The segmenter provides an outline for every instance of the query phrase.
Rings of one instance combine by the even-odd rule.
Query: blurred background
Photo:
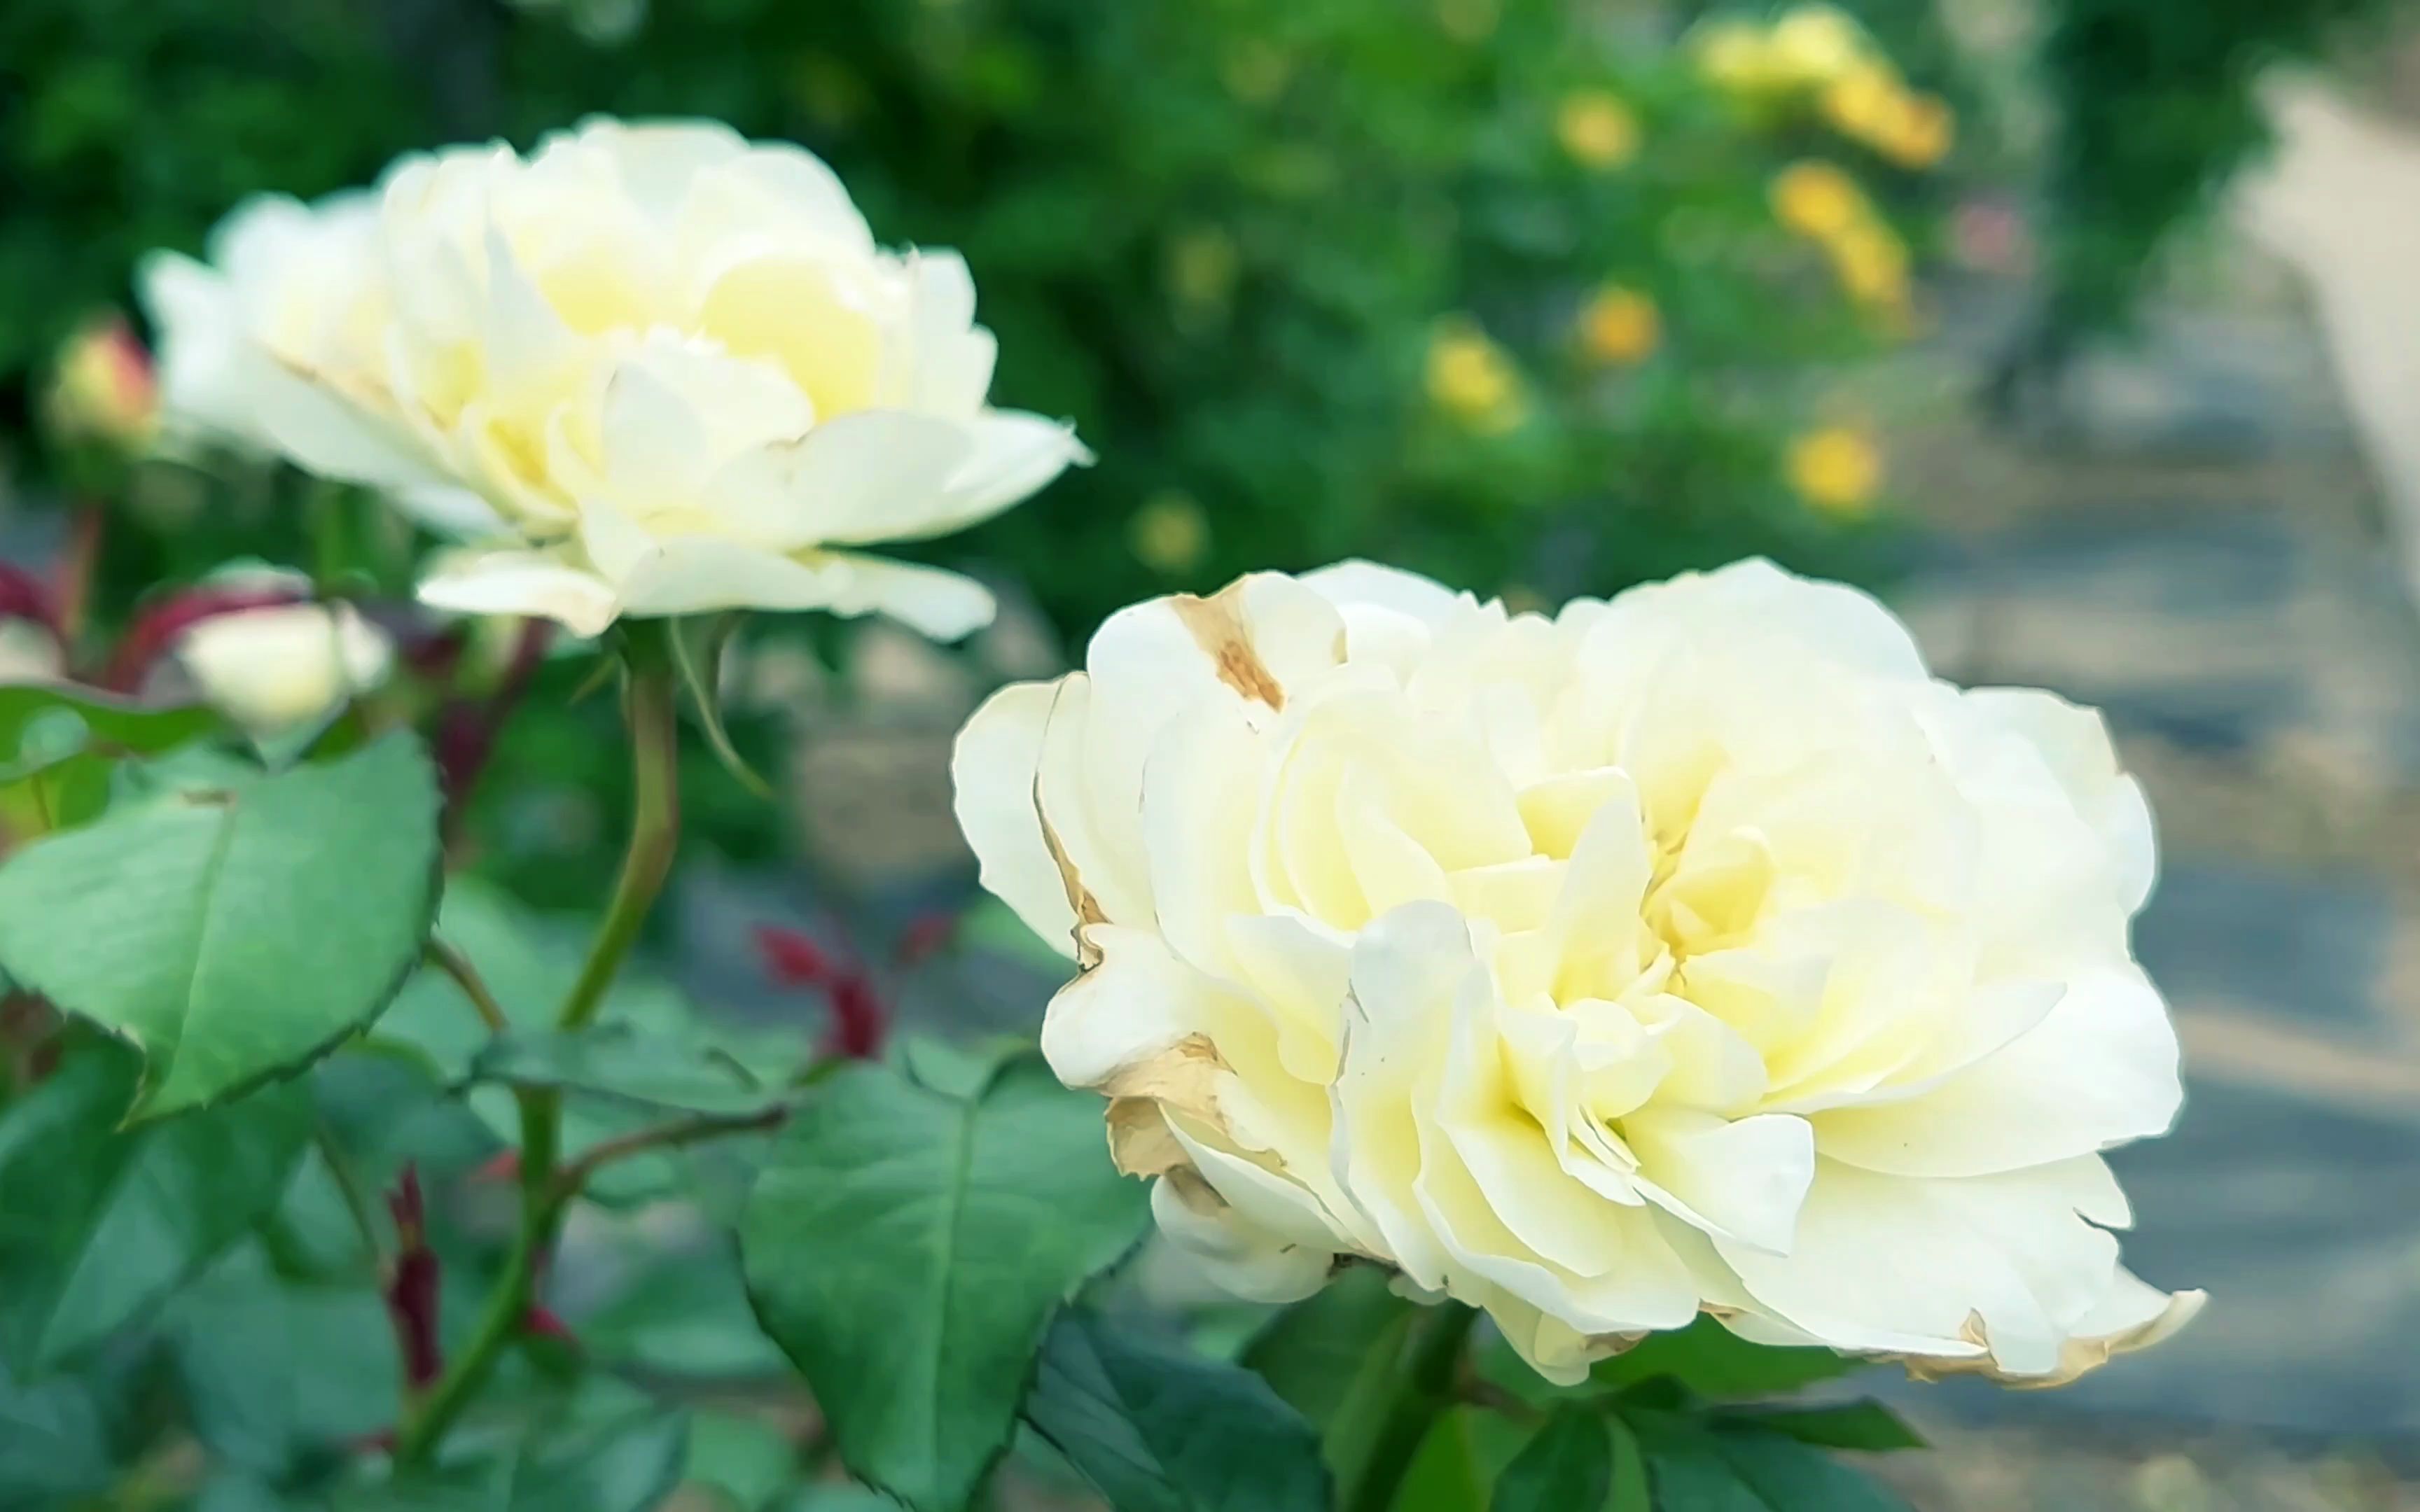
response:
[[[398,151],[497,136],[520,145],[590,113],[711,116],[827,156],[886,239],[963,249],[1002,351],[995,402],[1072,418],[1101,461],[930,555],[991,581],[1006,612],[966,647],[939,649],[884,625],[758,621],[723,668],[735,739],[782,794],[769,809],[700,751],[688,766],[686,877],[658,957],[706,1001],[805,1035],[864,1007],[784,982],[753,932],[768,923],[850,962],[883,1013],[958,1031],[1032,1027],[1053,978],[1013,921],[980,906],[948,812],[948,738],[990,686],[1061,671],[1105,612],[1140,597],[1364,554],[1536,607],[1752,553],[1870,585],[1906,611],[1945,676],[2042,685],[2105,707],[2161,817],[2167,872],[2136,942],[2181,1019],[2193,1097],[2177,1135],[2118,1158],[2140,1213],[2134,1268],[2217,1301],[2184,1339],[2055,1396],[1895,1387],[1942,1452],[1880,1467],[1924,1508],[2365,1509],[2420,1505],[2420,8],[2385,0],[1845,0],[1839,8],[1576,0],[9,0],[0,10],[0,557],[35,578],[86,583],[72,609],[104,640],[237,559],[304,570],[365,601],[404,638],[396,700],[458,700],[535,680],[480,790],[459,853],[526,905],[590,908],[618,845],[625,780],[610,698],[573,699],[587,668],[502,627],[424,625],[406,605],[411,545],[388,515],[256,461],[158,444],[132,271],[149,248],[201,251],[212,222],[251,193],[313,195],[368,181]],[[766,1365],[727,1287],[638,1285],[608,1228],[564,1277],[565,1312],[590,1347],[639,1367],[740,1380]],[[743,1435],[691,1458],[694,1503],[749,1511]],[[40,666],[0,596],[0,671]],[[1142,1283],[1185,1304],[1187,1282],[1146,1264]]]

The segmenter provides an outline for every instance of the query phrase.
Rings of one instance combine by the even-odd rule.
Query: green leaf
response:
[[[510,1448],[468,1460],[456,1460],[429,1473],[374,1479],[343,1488],[332,1499],[332,1512],[645,1512],[661,1503],[680,1478],[690,1438],[686,1415],[652,1405],[638,1412],[606,1421],[539,1433]]]
[[[195,1434],[219,1460],[280,1478],[312,1450],[325,1451],[394,1424],[398,1407],[396,1353],[393,1335],[378,1294],[359,1279],[345,1286],[287,1281],[275,1273],[256,1245],[240,1246],[180,1293],[163,1318],[164,1331]]]
[[[1856,1370],[1867,1363],[1820,1348],[1762,1346],[1739,1337],[1711,1317],[1702,1316],[1685,1329],[1652,1335],[1635,1348],[1594,1365],[1590,1380],[1600,1387],[1622,1388],[1660,1377],[1674,1380],[1699,1395],[1719,1401],[1784,1394]]]
[[[340,762],[263,778],[240,789],[173,794],[112,811],[97,825],[37,841],[0,865],[0,963],[21,983],[136,1044],[147,1062],[130,1117],[152,1117],[213,1103],[306,1062],[375,1017],[394,996],[424,943],[439,887],[438,791],[433,768],[410,736],[396,734]]]
[[[472,962],[513,1025],[535,1036],[551,1032],[559,1005],[582,968],[588,930],[585,921],[567,921],[530,910],[491,884],[460,877],[450,882],[436,927],[437,935]],[[784,1030],[752,1030],[703,1022],[683,995],[642,969],[627,969],[610,991],[594,1029],[624,1033],[651,1042],[678,1044],[687,1063],[723,1058],[768,1085],[785,1084],[809,1058],[807,1036]],[[492,1037],[468,1007],[457,983],[432,965],[414,974],[372,1033],[373,1041],[411,1054],[446,1085],[463,1083]],[[689,1157],[662,1153],[616,1162],[600,1172],[588,1196],[609,1202],[644,1200],[671,1188]],[[566,1107],[564,1121],[565,1152],[573,1157],[593,1144],[656,1119],[656,1113],[594,1099]],[[506,1145],[519,1142],[518,1112],[507,1089],[493,1086],[473,1088],[466,1101],[473,1112]]]
[[[150,704],[70,684],[0,682],[0,786],[81,757],[105,760],[121,753],[151,754],[196,740],[221,728],[220,717],[205,704]]]
[[[739,754],[725,727],[721,707],[721,669],[724,652],[745,616],[733,611],[705,619],[702,626],[692,631],[690,621],[675,621],[669,631],[675,670],[711,749],[724,767],[752,795],[769,803],[777,800],[775,791]]]
[[[1497,1479],[1490,1505],[1493,1512],[1594,1512],[1606,1503],[1613,1479],[1613,1442],[1601,1413],[1583,1404],[1570,1404],[1555,1412]]]
[[[684,1479],[686,1485],[707,1489],[732,1512],[760,1512],[800,1475],[798,1449],[777,1426],[762,1418],[723,1412],[702,1411],[691,1414]]]
[[[1487,1512],[1491,1488],[1516,1456],[1522,1443],[1519,1428],[1501,1416],[1472,1407],[1454,1407],[1441,1414],[1420,1445],[1404,1477],[1393,1512]]]
[[[705,1253],[669,1253],[638,1272],[619,1295],[582,1319],[579,1332],[583,1348],[599,1365],[673,1376],[722,1379],[779,1376],[784,1369],[783,1358],[759,1326],[739,1274],[737,1257],[730,1247],[718,1246]]]
[[[1782,1409],[1725,1414],[1725,1421],[1776,1433],[1810,1445],[1869,1452],[1885,1452],[1925,1448],[1927,1443],[1887,1406],[1870,1399],[1842,1405]]]
[[[1609,1496],[1605,1504],[1605,1512],[1652,1512],[1652,1493],[1645,1457],[1636,1432],[1617,1417],[1606,1421],[1614,1444],[1613,1474]]]
[[[1267,1380],[1279,1396],[1322,1430],[1325,1460],[1339,1476],[1357,1472],[1371,1452],[1397,1384],[1404,1349],[1420,1308],[1391,1290],[1387,1274],[1373,1266],[1348,1268],[1324,1289],[1275,1315],[1242,1350],[1241,1363]]]
[[[1643,1414],[1633,1423],[1645,1450],[1656,1512],[1909,1512],[1903,1502],[1859,1473],[1802,1443],[1778,1435],[1727,1423],[1702,1427],[1687,1421]]]
[[[515,1033],[490,1042],[473,1057],[469,1079],[526,1088],[550,1088],[658,1111],[737,1115],[773,1108],[788,1098],[784,1088],[767,1088],[724,1054],[699,1046],[691,1036],[651,1035],[624,1024],[609,1024],[573,1032]]]
[[[1330,1504],[1331,1478],[1321,1458],[1317,1432],[1259,1377],[1241,1367],[1121,1335],[1094,1314],[1067,1308],[1051,1326],[1024,1411],[1026,1418],[1121,1512],[1323,1512]]]
[[[55,1365],[106,1338],[166,1299],[274,1208],[292,1176],[310,1133],[310,1101],[300,1084],[282,1085],[231,1106],[127,1128],[115,1127],[139,1074],[136,1057],[115,1043],[92,1039],[73,1048],[52,1076],[0,1113],[0,1357],[20,1376]]]
[[[5,1365],[0,1365],[0,1444],[9,1451],[0,1455],[0,1507],[67,1507],[107,1489],[115,1469],[107,1416],[96,1393],[82,1379],[58,1375],[35,1382],[19,1382]]]
[[[926,1512],[963,1507],[1006,1443],[1051,1310],[1088,1277],[1112,1264],[1137,1242],[1146,1218],[1144,1188],[1117,1175],[1108,1157],[1096,1099],[1061,1088],[1036,1056],[1009,1062],[969,1097],[950,1097],[877,1065],[853,1065],[825,1082],[779,1135],[740,1225],[744,1271],[760,1322],[799,1368],[827,1413],[844,1461],[854,1473]]]

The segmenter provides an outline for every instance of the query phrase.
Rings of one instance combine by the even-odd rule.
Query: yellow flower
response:
[[[1874,220],[1859,220],[1827,241],[1835,270],[1845,292],[1856,302],[1870,309],[1903,313],[1910,300],[1909,256],[1903,244],[1887,226]]]
[[[1873,145],[1894,162],[1910,169],[1931,168],[1947,155],[1955,141],[1955,117],[1947,102],[1931,95],[1913,95],[1900,98],[1885,131]]]
[[[1854,20],[1835,7],[1823,3],[1795,6],[1774,25],[1768,45],[1778,70],[1795,83],[1813,85],[1825,84],[1868,63],[1866,34]]]
[[[1579,323],[1582,343],[1589,355],[1600,363],[1616,365],[1631,365],[1645,361],[1660,344],[1660,316],[1654,301],[1643,292],[1610,284],[1598,291],[1582,309]]]
[[[1519,420],[1520,379],[1507,352],[1482,332],[1466,322],[1455,321],[1444,325],[1433,340],[1428,355],[1426,380],[1431,402],[1481,433],[1497,433],[1510,428]]]
[[[1858,519],[1870,513],[1883,478],[1883,459],[1872,439],[1860,429],[1844,426],[1832,426],[1809,432],[1793,440],[1788,451],[1785,466],[1790,486],[1814,510],[1839,519]]]
[[[1760,92],[1776,83],[1779,63],[1765,29],[1746,21],[1729,19],[1708,22],[1692,32],[1691,46],[1700,75],[1717,87],[1739,93]]]
[[[130,452],[145,450],[156,431],[159,409],[158,388],[150,357],[123,317],[112,313],[85,323],[62,347],[54,380],[46,401],[46,420],[61,440],[100,443]]]
[[[1869,146],[1885,138],[1904,104],[1904,91],[1896,74],[1884,63],[1868,63],[1850,69],[1826,84],[1818,99],[1818,110],[1825,121],[1842,135]]]
[[[1565,152],[1582,166],[1598,171],[1609,171],[1629,162],[1637,155],[1639,134],[1637,118],[1623,102],[1610,92],[1599,89],[1575,92],[1563,100],[1557,116],[1557,135]]]
[[[1128,542],[1136,558],[1154,570],[1168,576],[1180,576],[1199,565],[1208,552],[1210,535],[1207,518],[1198,501],[1187,493],[1174,489],[1159,492],[1145,501],[1128,520]]]
[[[1810,160],[1790,165],[1775,177],[1770,195],[1776,218],[1788,228],[1819,241],[1836,237],[1870,217],[1870,204],[1854,178],[1832,163]]]

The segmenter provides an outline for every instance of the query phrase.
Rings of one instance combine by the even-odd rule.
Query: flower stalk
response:
[[[645,922],[669,873],[677,844],[677,685],[665,622],[636,622],[623,628],[620,649],[627,679],[626,714],[633,753],[633,810],[628,843],[616,887],[579,977],[556,1015],[559,1027],[572,1031],[593,1022]],[[528,1331],[538,1281],[566,1211],[599,1163],[603,1148],[561,1169],[561,1098],[553,1089],[526,1089],[520,1093],[521,1214],[514,1243],[472,1339],[440,1378],[398,1438],[395,1459],[399,1468],[427,1463],[450,1427],[482,1388],[509,1343]],[[682,1132],[665,1142],[687,1142],[724,1129]],[[476,976],[457,974],[465,988]]]

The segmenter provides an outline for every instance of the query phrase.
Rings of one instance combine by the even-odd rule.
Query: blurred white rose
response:
[[[157,377],[163,425],[177,441],[209,440],[269,453],[285,449],[273,425],[298,423],[305,440],[332,426],[360,427],[340,406],[298,378],[299,372],[366,365],[377,362],[383,306],[371,239],[377,222],[370,194],[349,192],[308,206],[284,195],[256,195],[227,214],[209,237],[207,262],[171,253],[154,253],[138,270],[138,288],[156,334]]]
[[[352,698],[382,684],[392,670],[395,650],[389,637],[349,606],[303,602],[217,614],[198,621],[178,640],[174,654],[206,700],[249,732],[265,735],[300,729],[332,715]]]
[[[1317,1288],[1341,1254],[1397,1267],[1408,1287],[1481,1305],[1541,1372],[1566,1382],[1637,1336],[1711,1312],[1740,1334],[2051,1384],[2180,1327],[2201,1299],[2161,1294],[2118,1266],[2128,1207],[2099,1152],[2165,1130],[2179,1107],[2178,1046],[2161,997],[2131,957],[2127,930],[2155,871],[2149,814],[2094,715],[2031,689],[1961,690],[1930,679],[1901,625],[1867,596],[1752,562],[1538,617],[1365,564],[1244,579],[1213,598],[1166,597],[1115,614],[1092,640],[1085,671],[998,693],[963,732],[954,759],[958,812],[989,887],[1084,968],[1050,1005],[1043,1046],[1063,1080],[1107,1094],[1111,1147],[1124,1169],[1152,1176],[1160,1225],[1244,1292],[1275,1301]]]
[[[55,635],[43,624],[27,619],[0,616],[0,683],[51,680],[64,676],[64,655]]]
[[[468,612],[540,614],[593,635],[622,615],[673,615],[739,607],[886,613],[941,639],[966,634],[990,617],[990,595],[964,577],[860,553],[855,547],[943,535],[1010,507],[1087,455],[1065,424],[986,406],[995,351],[963,259],[948,252],[884,252],[830,169],[796,146],[752,143],[708,122],[628,126],[604,119],[550,138],[527,160],[498,145],[401,159],[377,190],[362,261],[375,270],[371,289],[350,303],[375,339],[305,320],[317,342],[281,343],[278,320],[247,320],[241,330],[292,382],[238,383],[227,408],[257,413],[261,429],[306,468],[388,487],[407,508],[473,543],[441,562],[421,593],[429,604]]]

